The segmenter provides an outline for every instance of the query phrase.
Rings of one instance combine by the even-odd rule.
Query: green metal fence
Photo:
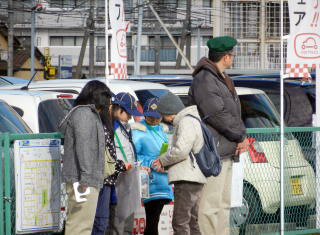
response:
[[[250,144],[249,150],[244,158],[243,206],[239,208],[231,208],[231,225],[233,234],[274,234],[280,231],[280,128],[269,128],[267,129],[248,129],[247,131]],[[320,132],[320,128],[285,128],[284,139],[284,180],[285,230],[287,234],[306,234],[318,232],[316,224],[320,222],[320,216],[317,221],[316,195],[317,187],[320,187],[316,173],[317,162],[316,161],[317,150],[320,140],[318,136]]]
[[[0,235],[11,235],[15,234],[15,189],[14,174],[13,143],[15,140],[38,139],[61,139],[61,133],[25,134],[13,134],[5,133],[0,135],[0,157],[1,155],[0,164]]]
[[[248,153],[243,157],[244,163],[243,206],[238,208],[232,208],[230,219],[232,234],[277,234],[280,230],[280,128],[269,128],[267,129],[247,129],[250,145]],[[320,166],[317,171],[317,162],[316,160],[317,152],[320,153],[318,146],[320,146],[320,128],[285,128],[285,141],[284,145],[285,151],[284,171],[285,197],[285,228],[286,234],[308,234],[320,232],[319,228],[320,224],[320,214],[317,217],[317,208],[320,212],[320,205],[317,206],[317,192],[320,192],[320,182],[316,172],[320,173]],[[62,138],[60,133],[42,134],[6,134],[0,135],[0,153],[2,157],[0,163],[0,182],[0,235],[8,235],[15,234],[15,192],[13,171],[13,157],[12,144],[14,140],[33,139]],[[62,198],[66,194],[62,192]]]

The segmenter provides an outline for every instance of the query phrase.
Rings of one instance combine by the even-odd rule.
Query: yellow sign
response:
[[[302,195],[303,193],[301,183],[301,181],[299,177],[293,177],[295,178],[291,178],[291,184],[292,194],[295,195]]]

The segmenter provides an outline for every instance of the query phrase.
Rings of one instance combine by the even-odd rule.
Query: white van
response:
[[[63,118],[73,106],[73,102],[77,95],[73,94],[69,94],[54,92],[35,91],[13,90],[0,90],[0,99],[5,101],[16,110],[31,129],[35,133],[41,133],[58,132],[58,125]]]

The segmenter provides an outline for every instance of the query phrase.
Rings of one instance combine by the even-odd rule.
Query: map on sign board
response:
[[[60,139],[36,139],[34,140],[16,140],[14,144],[15,183],[16,191],[16,233],[20,234],[43,231],[59,230],[60,214],[61,209],[60,204],[60,190],[61,186],[60,171],[61,166],[60,145]]]

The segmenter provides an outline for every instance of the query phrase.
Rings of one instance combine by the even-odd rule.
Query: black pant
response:
[[[144,235],[158,235],[158,226],[160,215],[165,204],[167,204],[171,201],[168,199],[160,199],[158,200],[153,200],[148,202],[144,204],[146,217],[146,227],[144,231]]]

